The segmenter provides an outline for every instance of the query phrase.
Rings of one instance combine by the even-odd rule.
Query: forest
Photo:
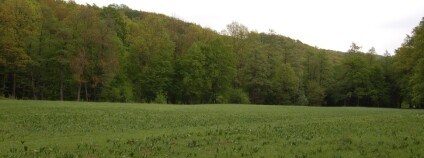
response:
[[[310,46],[299,41],[277,34],[272,30],[266,33],[249,30],[248,26],[235,22],[228,24],[225,31],[220,32],[172,17],[159,14],[134,10],[127,6],[114,4],[106,7],[100,7],[93,5],[79,5],[72,1],[54,0],[0,0],[0,98],[42,100],[53,100],[107,102],[128,102],[186,104],[217,104],[222,103],[329,106],[358,106],[404,108],[424,108],[424,18],[416,27],[392,56],[386,51],[382,57],[372,48],[363,48],[354,43],[344,52],[333,51]]]

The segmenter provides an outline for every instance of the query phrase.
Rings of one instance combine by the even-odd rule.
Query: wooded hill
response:
[[[163,15],[133,10],[124,5],[111,5],[101,8],[89,5],[79,5],[72,1],[52,0],[0,0],[0,95],[7,98],[28,99],[126,102],[146,102],[188,104],[211,103],[236,103],[357,106],[400,107],[402,103],[418,107],[424,103],[424,89],[421,85],[424,77],[423,47],[422,40],[414,40],[421,37],[422,23],[399,50],[395,57],[385,56],[378,56],[372,47],[366,54],[354,43],[346,53],[316,48],[273,32],[263,33],[251,31],[245,26],[236,22],[229,24],[226,30],[220,33],[207,28]]]

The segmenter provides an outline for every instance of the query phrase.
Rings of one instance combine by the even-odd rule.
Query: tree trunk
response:
[[[33,99],[36,100],[37,99],[35,89],[34,75],[32,71],[31,74],[31,84],[33,96]]]
[[[356,106],[359,106],[360,99],[361,98],[357,97],[357,101]]]
[[[60,100],[63,101],[63,77],[64,79],[63,75],[63,71],[61,71],[60,82]]]
[[[87,83],[84,84],[85,88],[85,100],[88,101],[88,96]]]
[[[3,77],[2,93],[3,94],[0,94],[1,95],[4,95],[5,97],[6,93],[6,86],[7,74],[5,73]]]
[[[77,100],[78,101],[80,101],[81,85],[81,82],[79,82],[78,85]]]
[[[12,78],[13,82],[12,80],[13,83],[12,92],[12,98],[15,99],[16,99],[16,73],[13,73]]]

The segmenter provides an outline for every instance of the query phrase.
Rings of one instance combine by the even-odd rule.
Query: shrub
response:
[[[249,99],[250,100],[247,94],[247,93],[240,89],[233,89],[229,91],[228,96],[228,101],[229,103],[238,104],[248,104],[250,103]]]
[[[167,99],[166,95],[162,92],[158,92],[160,93],[156,94],[156,96],[154,100],[154,103],[161,104],[167,104]]]

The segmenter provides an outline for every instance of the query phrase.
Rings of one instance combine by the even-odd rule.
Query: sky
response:
[[[98,6],[106,6],[110,4],[124,4],[135,10],[145,11],[159,13],[174,17],[206,27],[216,30],[218,32],[226,28],[227,25],[234,21],[244,25],[252,31],[267,32],[271,29],[277,33],[298,40],[315,47],[340,51],[347,51],[350,45],[354,42],[362,47],[362,51],[367,52],[371,47],[375,47],[378,54],[383,54],[386,50],[393,55],[395,50],[401,46],[407,34],[411,34],[414,27],[416,27],[424,16],[424,0],[73,0],[80,4],[95,4]]]

